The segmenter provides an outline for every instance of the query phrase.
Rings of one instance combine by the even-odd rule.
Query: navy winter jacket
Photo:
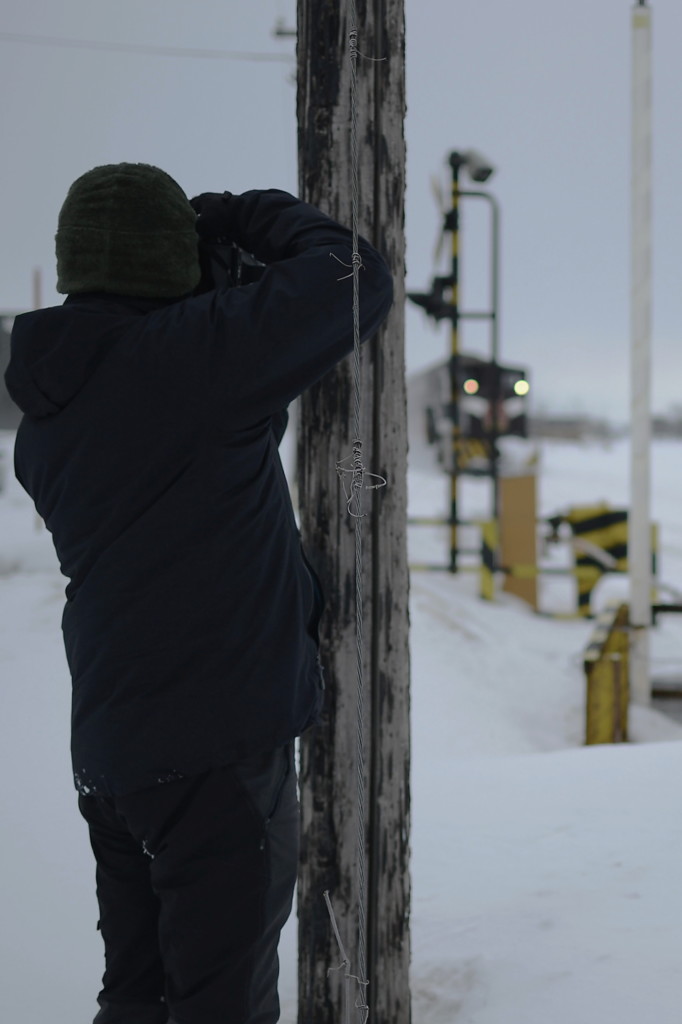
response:
[[[322,686],[317,648],[318,588],[305,563],[277,447],[280,410],[352,350],[352,282],[338,261],[351,264],[351,232],[285,192],[250,191],[232,200],[235,241],[269,265],[259,282],[167,303],[101,294],[68,296],[64,304],[17,317],[6,384],[24,414],[16,439],[15,470],[51,533],[67,585],[62,629],[73,683],[72,752],[75,784],[82,793],[123,794],[282,745],[300,733],[319,716]],[[366,339],[384,320],[392,301],[392,280],[382,257],[361,240],[361,333]]]

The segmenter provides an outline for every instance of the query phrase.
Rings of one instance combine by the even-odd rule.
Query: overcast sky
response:
[[[629,104],[631,3],[627,0],[407,0],[408,178],[407,207],[408,285],[426,289],[434,270],[434,247],[441,222],[430,184],[435,174],[447,186],[446,155],[451,149],[479,148],[498,168],[489,185],[502,207],[501,355],[510,363],[530,366],[536,405],[626,415],[628,398]],[[93,165],[124,160],[152,162],[169,171],[188,192],[274,186],[296,191],[294,40],[273,38],[275,21],[295,22],[295,0],[192,0],[117,0],[116,5],[95,0],[26,0],[5,4],[0,39],[2,181],[0,310],[17,310],[30,305],[32,267],[43,268],[43,304],[61,301],[54,291],[53,238],[58,210],[72,180]],[[661,410],[682,399],[680,243],[682,236],[682,77],[679,54],[682,31],[681,0],[657,0],[654,4],[655,210],[654,405]],[[37,44],[8,38],[9,34],[207,50],[219,49],[291,56],[291,61],[245,61],[148,55]],[[484,208],[468,207],[463,218],[463,305],[478,310],[487,303],[487,224]],[[449,346],[448,326],[431,327],[417,309],[408,311],[407,357],[410,370],[446,357]],[[463,348],[485,352],[488,339],[483,329],[470,327],[464,331]]]

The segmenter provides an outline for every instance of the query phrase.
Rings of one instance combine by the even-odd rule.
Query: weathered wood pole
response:
[[[358,72],[357,104],[360,157],[360,231],[387,257],[395,278],[395,305],[379,336],[362,347],[362,435],[365,467],[389,480],[387,488],[363,494],[367,517],[363,520],[366,779],[367,969],[369,984],[366,994],[372,1024],[409,1024],[411,1017],[409,986],[410,933],[409,820],[410,729],[409,720],[408,579],[406,547],[406,404],[404,358],[404,0],[357,0]],[[322,580],[327,600],[321,641],[328,685],[324,723],[301,740],[302,851],[298,893],[299,935],[299,1024],[337,1024],[342,1018],[342,972],[326,973],[341,960],[322,895],[329,888],[343,941],[357,969],[356,802],[356,666],[354,524],[347,513],[335,466],[351,452],[352,396],[351,359],[305,394],[301,402],[298,460],[299,503],[304,544]],[[299,180],[301,196],[345,224],[351,224],[349,10],[344,0],[298,0],[298,82]]]

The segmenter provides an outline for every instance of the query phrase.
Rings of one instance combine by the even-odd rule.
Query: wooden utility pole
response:
[[[362,434],[365,469],[386,477],[388,487],[363,494],[367,517],[363,520],[366,779],[367,967],[369,988],[351,994],[368,1000],[371,1024],[410,1024],[409,971],[410,948],[409,805],[410,730],[409,721],[408,577],[406,547],[406,401],[404,363],[404,0],[357,0],[358,58],[357,116],[360,157],[360,230],[388,259],[395,281],[395,305],[378,337],[362,346]],[[324,890],[330,890],[341,936],[352,962],[357,969],[356,638],[354,596],[354,523],[348,515],[335,464],[351,453],[352,360],[348,360],[302,397],[299,439],[299,503],[304,543],[325,588],[327,606],[321,644],[328,683],[324,722],[301,739],[302,850],[298,894],[299,932],[299,1024],[337,1024],[341,1020],[343,972],[327,973],[341,961],[323,898]],[[349,5],[343,0],[298,0],[298,82],[299,180],[301,196],[351,226]]]

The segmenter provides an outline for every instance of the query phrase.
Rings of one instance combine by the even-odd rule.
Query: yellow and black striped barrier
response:
[[[580,506],[569,509],[567,513],[548,520],[555,530],[561,522],[566,522],[570,527],[573,539],[575,567],[578,584],[578,614],[590,617],[592,592],[603,575],[610,572],[623,573],[628,572],[628,511],[613,509],[604,502],[590,506]],[[655,580],[657,567],[658,532],[656,524],[651,525],[652,574]],[[655,586],[652,591],[652,604],[657,600]]]
[[[597,620],[596,625],[584,654],[584,667],[587,687],[586,698],[586,745],[625,742],[628,738],[629,679],[628,670],[629,638],[629,610],[626,604],[610,605]]]
[[[628,511],[610,509],[607,504],[601,503],[593,506],[583,506],[570,509],[564,518],[570,527],[574,538],[575,562],[576,569],[582,570],[578,577],[578,612],[586,617],[591,614],[591,598],[594,588],[606,571],[625,572],[627,567]]]
[[[480,572],[479,594],[484,600],[495,600],[495,572],[519,579],[532,579],[541,576],[574,576],[577,586],[576,617],[591,617],[591,599],[595,586],[605,573],[626,573],[628,569],[627,553],[628,521],[627,511],[613,510],[603,503],[598,505],[578,507],[569,510],[566,514],[546,520],[556,532],[562,522],[569,524],[573,538],[574,565],[565,567],[530,564],[499,565],[499,523],[495,520],[458,520],[458,526],[477,526],[481,532],[479,566],[459,565],[457,571]],[[658,527],[652,523],[652,605],[658,601],[656,579],[658,544]],[[444,517],[412,517],[407,520],[409,525],[432,526],[451,526],[451,519]],[[410,563],[410,569],[416,571],[452,571],[451,565]],[[461,554],[478,555],[479,550],[461,550]],[[560,614],[552,617],[567,618],[571,615]]]
[[[590,566],[572,566],[562,567],[520,564],[511,566],[495,566],[492,544],[496,538],[495,529],[496,523],[486,524],[488,536],[482,538],[480,572],[480,597],[489,600],[495,600],[494,573],[498,572],[519,579],[531,579],[543,576],[573,576],[580,584],[594,586],[594,569]],[[575,613],[552,613],[551,617],[570,618],[589,616],[591,608],[578,605]]]

